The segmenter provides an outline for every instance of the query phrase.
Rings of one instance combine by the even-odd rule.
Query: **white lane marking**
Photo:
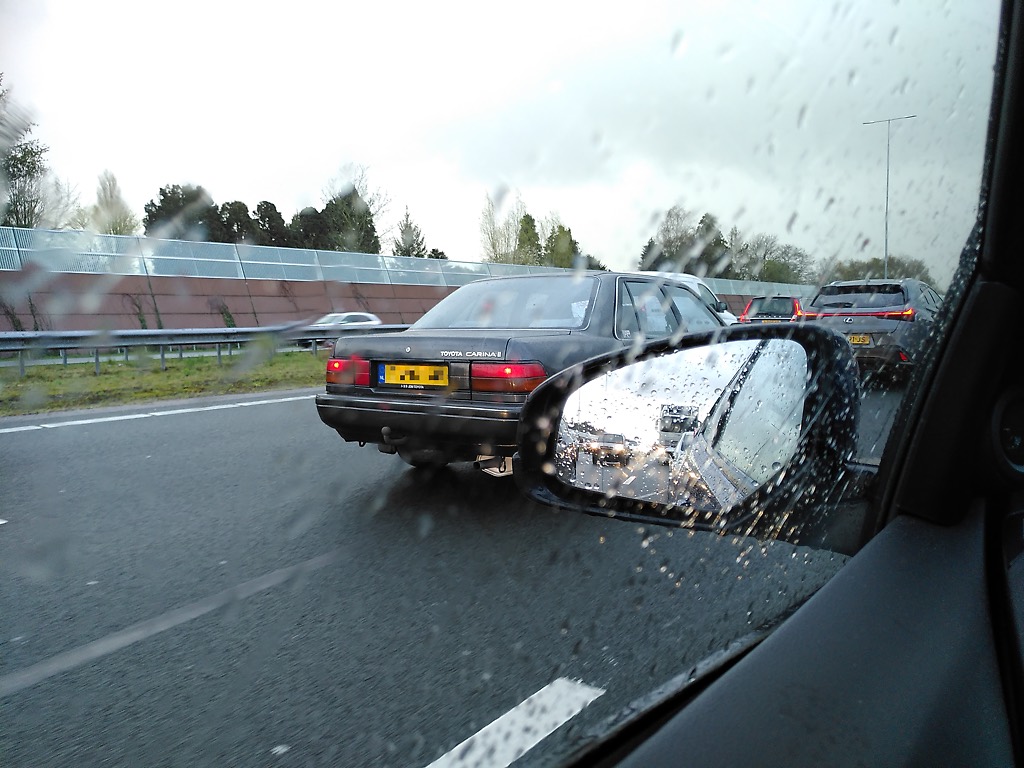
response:
[[[83,419],[7,428],[0,429],[1,434],[65,427],[134,420],[153,417],[188,414],[253,406],[275,404],[310,399],[316,395],[302,395],[289,397],[205,406],[155,411],[141,413]]]
[[[329,565],[336,557],[337,552],[331,552],[296,565],[280,569],[227,589],[199,601],[171,611],[160,616],[137,623],[115,633],[54,656],[18,671],[0,676],[0,699],[98,659],[231,604],[245,599],[307,573]]]
[[[8,521],[4,519],[0,519],[0,525],[6,524]]]
[[[504,767],[509,765],[603,694],[604,690],[565,678],[559,678],[543,688],[432,763],[426,768],[446,768],[472,766]]]
[[[150,413],[141,413],[107,417],[100,417],[89,419],[74,420],[70,421],[50,423],[39,425],[46,429],[70,426],[77,426],[108,422],[134,420],[150,417]]]

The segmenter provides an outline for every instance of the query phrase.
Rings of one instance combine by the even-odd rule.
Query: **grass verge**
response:
[[[93,364],[49,365],[29,365],[25,377],[21,377],[17,368],[0,369],[0,416],[6,416],[168,399],[318,386],[323,384],[326,358],[322,352],[318,358],[307,352],[279,353],[253,344],[232,356],[222,355],[223,366],[218,366],[216,357],[166,358],[167,371],[160,370],[160,360],[144,357],[126,362],[102,362],[97,376]]]

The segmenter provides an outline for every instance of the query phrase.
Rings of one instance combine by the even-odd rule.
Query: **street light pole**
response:
[[[882,123],[886,123],[887,129],[886,160],[886,178],[884,232],[884,259],[883,263],[884,277],[888,279],[888,263],[889,199],[890,161],[891,129],[891,123],[895,121],[912,119],[918,117],[915,115],[904,116],[872,121],[863,122],[862,125],[870,125]]]

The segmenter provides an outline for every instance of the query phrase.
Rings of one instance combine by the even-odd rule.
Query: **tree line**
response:
[[[498,207],[491,196],[487,194],[480,222],[480,228],[484,260],[493,263],[606,270],[606,266],[598,259],[582,251],[570,228],[564,225],[557,213],[550,213],[539,220],[528,212],[518,195],[503,216],[499,214]]]
[[[674,206],[666,212],[655,235],[648,240],[641,250],[636,269],[642,270],[686,272],[708,277],[754,281],[817,285],[834,280],[848,280],[881,277],[886,273],[882,258],[840,261],[828,260],[816,261],[803,248],[783,242],[774,234],[762,233],[747,235],[734,226],[725,233],[712,213],[705,213],[698,217],[679,206]],[[889,278],[915,278],[934,285],[934,281],[923,260],[890,255],[888,269]]]

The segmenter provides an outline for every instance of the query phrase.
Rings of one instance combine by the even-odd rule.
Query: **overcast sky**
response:
[[[201,183],[218,202],[272,200],[288,220],[301,206],[322,204],[322,190],[348,164],[366,165],[370,182],[392,199],[384,230],[408,208],[431,246],[456,259],[480,259],[479,221],[486,194],[521,200],[538,219],[556,212],[585,249],[614,268],[632,268],[663,211],[674,204],[715,214],[724,229],[773,233],[821,258],[861,258],[883,255],[887,126],[863,126],[863,121],[914,114],[917,118],[891,126],[889,253],[926,259],[938,281],[947,280],[974,220],[995,50],[998,0],[874,2],[635,2],[616,6],[524,0],[515,3],[317,2],[262,3],[179,0],[172,4],[117,0],[0,0],[0,68],[15,99],[32,110],[55,172],[78,186],[85,203],[92,200],[97,174],[111,169],[137,212],[167,183]]]

